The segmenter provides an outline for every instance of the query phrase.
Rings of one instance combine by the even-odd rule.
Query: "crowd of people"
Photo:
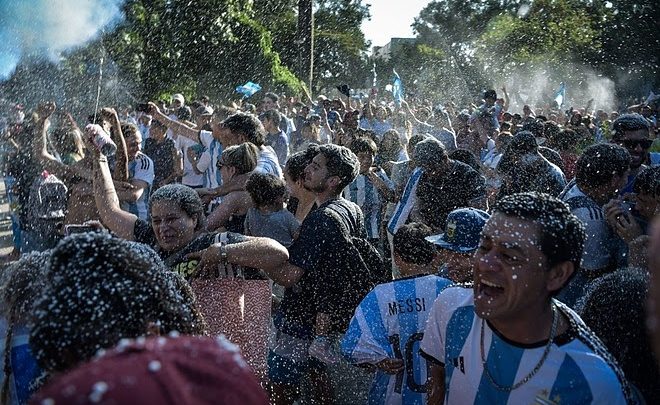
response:
[[[6,103],[1,108],[2,167],[12,221],[14,247],[0,274],[0,336],[4,336],[1,403],[116,403],[141,402],[281,404],[600,403],[660,403],[660,289],[657,285],[660,242],[660,171],[659,104],[644,103],[613,112],[575,106],[565,111],[557,105],[510,107],[507,92],[485,91],[480,105],[433,104],[422,100],[396,101],[371,94],[365,99],[345,97],[299,100],[270,92],[233,102],[200,97],[191,103],[180,93],[168,100],[93,111],[85,124],[51,101],[30,107]]]

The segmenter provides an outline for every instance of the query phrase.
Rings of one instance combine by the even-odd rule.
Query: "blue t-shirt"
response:
[[[536,345],[521,345],[506,339],[475,314],[473,288],[451,287],[441,293],[432,308],[421,345],[422,355],[432,362],[445,366],[445,404],[524,404],[536,403],[585,404],[625,404],[634,401],[631,391],[622,373],[600,341],[586,326],[577,314],[560,302],[555,300],[558,310],[569,320],[570,326],[568,330],[555,338],[546,359],[536,374],[524,384],[511,391],[497,390],[484,372],[480,351],[482,327],[486,364],[491,376],[500,385],[511,386],[529,374],[541,360],[547,341]]]
[[[425,359],[419,355],[419,344],[423,337],[424,328],[433,303],[442,290],[452,283],[448,280],[431,274],[404,278],[376,286],[362,301],[356,310],[341,345],[343,355],[354,364],[375,364],[387,358],[396,358],[404,360],[404,370],[398,374],[392,375],[380,370],[376,373],[369,397],[369,404],[401,403],[406,404],[426,404],[426,391],[427,367]]]

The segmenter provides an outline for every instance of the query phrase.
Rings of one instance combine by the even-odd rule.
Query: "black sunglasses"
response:
[[[649,139],[645,139],[635,140],[630,139],[628,140],[623,140],[619,143],[629,149],[634,149],[639,145],[642,149],[646,149],[650,148],[653,142],[653,141]]]

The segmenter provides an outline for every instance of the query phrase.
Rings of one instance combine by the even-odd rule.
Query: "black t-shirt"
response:
[[[215,243],[216,233],[202,233],[182,249],[176,252],[168,253],[161,250],[159,246],[153,229],[149,223],[141,219],[137,219],[134,228],[134,240],[151,246],[161,257],[167,266],[171,270],[188,279],[194,274],[198,261],[186,259],[186,255],[208,248],[211,244]],[[228,235],[228,244],[243,242],[247,238],[240,234],[230,232]],[[247,274],[245,274],[246,278],[254,278]]]
[[[334,308],[331,318],[350,318],[357,304],[349,298],[344,302],[341,298],[350,294],[347,273],[353,270],[344,265],[346,248],[349,241],[342,229],[346,229],[353,236],[365,237],[362,214],[358,205],[339,197],[324,203],[306,217],[300,228],[300,233],[289,249],[289,262],[305,271],[302,277],[294,286],[286,290],[280,309],[285,320],[281,326],[283,332],[302,338],[309,338],[313,336],[313,328],[317,312],[326,311],[330,308]],[[344,227],[338,222],[337,217],[342,221]],[[330,209],[338,215],[332,215]]]
[[[467,164],[453,160],[447,172],[439,176],[430,176],[425,173],[420,180],[417,191],[419,211],[424,223],[441,232],[445,226],[447,215],[455,209],[469,206],[470,201],[485,195],[485,178]]]
[[[151,158],[154,164],[154,190],[163,185],[162,181],[171,175],[175,167],[174,157],[176,153],[176,149],[174,141],[168,138],[158,144],[154,138],[148,138],[145,142],[144,153]]]

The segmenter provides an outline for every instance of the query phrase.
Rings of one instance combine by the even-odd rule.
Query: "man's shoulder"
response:
[[[450,314],[461,308],[474,306],[474,296],[473,289],[471,284],[453,284],[447,286],[443,289],[434,303],[434,307],[439,307],[435,310]]]
[[[133,161],[137,164],[136,168],[143,170],[148,170],[150,166],[151,168],[153,165],[153,160],[147,155],[141,152],[138,152]]]

